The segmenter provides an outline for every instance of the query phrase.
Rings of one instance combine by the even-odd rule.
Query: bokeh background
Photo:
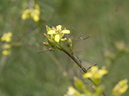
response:
[[[106,88],[106,92],[110,95],[115,84],[117,84],[120,80],[125,79],[129,79],[129,74],[128,76],[129,68],[129,56],[128,51],[123,50],[129,48],[129,4],[128,0],[122,0],[118,8],[117,12],[115,12],[119,0],[109,0],[105,1],[101,0],[43,0],[34,0],[39,5],[41,14],[39,22],[34,22],[32,18],[25,20],[21,20],[22,13],[30,4],[33,0],[0,0],[0,37],[2,37],[3,33],[10,32],[14,33],[13,34],[11,43],[17,43],[17,46],[14,46],[11,50],[11,54],[8,56],[3,56],[2,53],[3,49],[2,48],[3,43],[1,40],[0,45],[0,96],[63,96],[66,92],[68,87],[72,84],[74,76],[78,76],[79,72],[77,67],[72,60],[59,50],[55,50],[54,52],[47,52],[40,54],[36,56],[37,52],[48,49],[41,43],[46,40],[43,34],[46,30],[45,27],[47,25],[51,27],[60,24],[70,30],[71,32],[70,36],[75,38],[81,34],[83,38],[91,34],[90,38],[86,40],[77,40],[74,50],[75,53],[79,58],[82,62],[83,66],[87,68],[92,65],[96,64],[100,67],[105,66],[110,73],[103,78],[103,83]],[[129,90],[123,95],[124,96],[128,96]]]

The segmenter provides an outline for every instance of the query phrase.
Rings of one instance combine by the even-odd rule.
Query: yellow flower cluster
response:
[[[128,88],[127,82],[128,82],[126,78],[125,80],[121,80],[114,88],[113,91],[113,95],[116,96],[120,96],[124,93],[125,93]]]
[[[8,33],[4,33],[2,37],[1,36],[1,41],[3,41],[10,42],[11,40],[12,33],[10,32]]]
[[[22,17],[23,21],[24,20],[31,17],[31,19],[32,17],[35,22],[39,21],[40,15],[40,9],[38,5],[36,3],[35,5],[35,9],[29,10],[31,9],[27,9],[23,12]]]
[[[5,32],[1,38],[1,41],[5,41],[6,42],[3,46],[3,50],[4,49],[2,53],[4,55],[9,55],[11,46],[9,43],[11,40],[12,33],[10,32],[6,33]]]
[[[101,80],[101,79],[103,76],[104,75],[108,73],[108,71],[104,69],[98,70],[98,67],[96,66],[92,66],[90,72],[85,73],[83,76],[83,78],[88,78],[92,79],[95,84],[99,84]]]
[[[55,40],[54,41],[58,42],[61,41],[65,41],[67,39],[65,38],[61,38],[65,35],[63,34],[70,34],[70,31],[65,29],[63,30],[62,31],[62,27],[63,26],[60,25],[56,26],[56,29],[55,27],[49,28],[51,27],[46,26],[48,36],[49,35],[51,35],[51,38]]]

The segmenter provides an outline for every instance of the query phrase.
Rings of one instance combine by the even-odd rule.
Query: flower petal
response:
[[[89,73],[85,73],[83,76],[83,78],[88,78],[92,77],[92,73],[88,72]]]
[[[10,38],[12,36],[12,32],[9,32],[8,35]]]
[[[102,76],[108,73],[108,71],[104,69],[102,69],[98,71],[99,75]]]
[[[71,32],[68,30],[62,30],[62,32],[60,33],[68,34]]]
[[[66,41],[67,39],[68,38],[65,38],[61,39],[61,41]]]
[[[11,38],[5,38],[7,39],[4,41],[9,42],[11,41]]]
[[[55,41],[58,42],[59,42],[60,38],[60,36],[59,35],[55,35]]]
[[[55,34],[55,31],[53,30],[51,30],[46,33],[50,35],[51,34]]]
[[[48,33],[51,29],[52,30],[51,28],[46,25],[46,29]]]
[[[60,25],[56,26],[57,31],[58,30],[61,30],[62,26]]]
[[[98,67],[94,66],[91,67],[91,72],[94,73],[96,73],[98,71]]]

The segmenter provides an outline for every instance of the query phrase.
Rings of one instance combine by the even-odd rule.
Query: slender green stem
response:
[[[58,49],[62,51],[68,55],[76,64],[80,67],[84,74],[85,73],[88,71],[82,66],[82,63],[81,65],[79,61],[78,63],[78,60],[72,55],[68,52],[60,45],[57,46],[59,46]],[[97,88],[99,86],[93,82],[90,78],[88,78]],[[103,96],[108,96],[104,91],[102,92]],[[59,49],[59,47],[60,47],[60,48]]]

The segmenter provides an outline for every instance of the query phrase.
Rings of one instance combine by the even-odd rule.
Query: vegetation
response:
[[[0,60],[0,96],[53,96],[51,95],[60,96],[102,96],[127,96],[129,93],[127,84],[129,79],[128,74],[128,54],[128,43],[129,39],[128,26],[128,9],[129,9],[127,0],[121,1],[118,5],[118,1],[103,1],[99,0],[97,1],[74,0],[74,2],[70,0],[5,0],[0,0],[0,35],[1,39],[0,46],[1,44],[0,53],[1,51]],[[118,10],[115,12],[116,8]],[[65,54],[61,53],[64,52]]]

